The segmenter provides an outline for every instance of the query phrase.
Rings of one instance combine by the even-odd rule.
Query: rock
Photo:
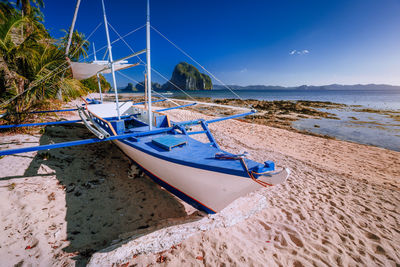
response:
[[[135,91],[143,91],[145,90],[144,81],[141,82],[136,84],[135,87]],[[162,88],[161,84],[160,84],[156,82],[152,82],[152,89],[155,90],[160,90]]]
[[[176,90],[177,88],[170,83],[176,84],[175,85],[182,89],[187,90],[211,90],[212,86],[212,82],[210,77],[206,74],[200,73],[198,69],[192,65],[185,62],[182,62],[176,65],[171,78],[170,81],[163,85],[161,89],[168,90]]]

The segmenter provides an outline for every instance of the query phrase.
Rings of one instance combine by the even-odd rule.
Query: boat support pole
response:
[[[187,107],[193,106],[197,104],[198,103],[192,103],[190,104],[182,105],[168,108],[156,110],[157,112],[161,112],[171,110],[182,108]]]
[[[212,123],[218,122],[231,119],[248,116],[248,115],[252,115],[256,113],[256,110],[252,110],[251,112],[243,113],[225,117],[218,118],[206,121],[205,121],[207,124]],[[204,120],[190,120],[192,121],[174,122],[173,124],[181,126],[190,125],[200,124],[202,123],[200,122]]]
[[[10,155],[28,152],[45,150],[57,148],[68,147],[95,143],[114,140],[130,138],[135,138],[150,135],[157,134],[170,131],[173,128],[166,128],[162,129],[154,130],[149,132],[135,133],[112,136],[102,139],[96,138],[65,142],[54,144],[44,145],[29,147],[14,149],[4,150],[0,150],[0,156]]]
[[[99,78],[99,73],[96,74],[97,78],[99,91],[100,95],[100,100],[102,104],[103,102],[103,98],[101,85],[100,76]],[[97,61],[96,51],[94,42],[93,41],[94,60]]]
[[[151,64],[150,43],[150,5],[149,0],[147,0],[147,12],[146,33],[146,48],[147,54],[146,52],[147,70],[147,82],[148,102],[148,117],[149,129],[151,132],[152,128],[152,117],[153,119],[152,111],[151,98],[152,100],[151,93],[152,89],[151,72]]]
[[[44,126],[57,125],[68,124],[82,122],[84,121],[80,120],[67,120],[65,121],[55,121],[51,122],[35,123],[22,124],[4,125],[0,125],[0,129],[4,129],[22,127],[27,127]],[[129,118],[142,114],[140,113],[135,113],[137,114],[133,114],[122,116],[121,117],[122,119]],[[105,120],[112,120],[116,119],[116,117],[106,117]]]
[[[114,91],[115,91],[116,107],[118,119],[118,120],[122,119],[120,117],[119,103],[118,98],[118,92],[115,75],[115,67],[113,61],[112,53],[112,49],[110,39],[108,27],[108,23],[105,9],[104,0],[102,0],[102,4],[104,19],[106,34],[108,46],[109,57],[109,61],[111,65],[111,70],[112,74]]]
[[[222,121],[236,118],[243,117],[250,115],[252,115],[256,113],[255,109],[254,111],[253,109],[251,112],[239,114],[226,117],[219,118],[206,121],[206,123],[213,123]]]

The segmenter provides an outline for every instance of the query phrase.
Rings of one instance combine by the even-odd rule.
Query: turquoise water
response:
[[[372,145],[398,151],[400,151],[400,122],[395,121],[386,115],[373,113],[355,112],[349,109],[341,110],[331,110],[332,109],[325,111],[333,113],[341,120],[325,119],[302,119],[292,123],[293,126],[298,129],[320,134],[332,136],[338,139],[343,140],[350,141],[362,144]],[[357,117],[357,121],[353,119]]]
[[[394,91],[372,90],[368,91],[354,90],[234,90],[241,98],[246,99],[271,100],[301,100],[324,101],[328,101],[352,105],[361,105],[368,108],[384,109],[395,110],[395,109],[400,110],[400,91]],[[198,90],[194,91],[187,91],[187,93],[194,97],[210,97],[214,99],[229,98],[238,98],[233,93],[228,90],[219,90],[201,91]],[[184,97],[185,95],[179,91],[171,91],[172,95],[168,95],[167,97]]]
[[[338,139],[344,140],[381,147],[393,150],[400,151],[400,122],[395,121],[387,115],[373,113],[357,112],[353,109],[369,108],[374,109],[400,111],[400,92],[396,91],[373,90],[369,91],[353,90],[346,91],[342,90],[238,90],[234,91],[243,99],[274,100],[300,100],[327,101],[352,105],[361,105],[359,108],[351,107],[343,109],[330,109],[326,111],[336,114],[341,120],[325,119],[302,119],[294,122],[293,126],[298,129],[320,134],[332,136]],[[214,99],[229,98],[238,98],[228,90],[212,90],[210,91],[189,91],[188,93],[194,97],[210,97]],[[185,95],[178,91],[173,91],[165,95],[170,98],[177,97],[184,97]],[[357,120],[350,118],[354,116]]]

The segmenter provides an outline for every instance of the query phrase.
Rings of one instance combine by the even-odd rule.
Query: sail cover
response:
[[[73,62],[69,61],[72,70],[73,76],[76,79],[81,80],[89,78],[97,74],[98,73],[111,73],[111,68],[108,61],[94,61],[90,63]],[[119,62],[114,64],[115,71],[128,68],[138,65],[136,64],[131,64],[125,63],[128,61],[121,61]]]

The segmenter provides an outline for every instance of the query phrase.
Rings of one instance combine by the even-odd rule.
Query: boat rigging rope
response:
[[[157,33],[171,44],[182,53],[189,58],[198,65],[205,71],[210,75],[223,86],[231,92],[241,100],[251,107],[251,106],[248,102],[235,92],[228,86],[224,83],[197,61],[186,52],[170,40],[159,31],[153,26],[151,26],[152,29],[157,32]]]
[[[151,69],[155,72],[161,77],[169,83],[173,85],[174,87],[178,89],[187,96],[191,99],[195,101],[197,100],[194,98],[189,94],[182,89],[178,86],[169,80],[159,72],[153,68]]]
[[[151,69],[168,82],[178,89],[187,96],[193,100],[196,101],[196,99],[195,99],[190,95],[182,89],[173,83],[159,72],[153,68],[151,68]],[[123,38],[110,23],[108,23],[110,27],[119,37],[119,39],[122,39],[123,41],[131,51],[132,53],[136,53],[135,52],[131,46],[124,40],[124,36]],[[140,62],[144,64],[144,66],[147,66],[145,62],[137,55],[136,57],[138,58]]]
[[[132,52],[132,53],[136,53],[137,52],[132,49],[132,48],[125,40],[116,30],[108,21],[108,24],[113,31],[118,35],[119,39],[121,39]],[[140,55],[136,55],[136,56],[139,60],[140,62],[144,63],[143,60],[138,56]]]
[[[66,61],[60,65],[43,77],[37,81],[29,85],[27,89],[6,101],[5,101],[0,104],[0,108],[2,108],[10,103],[20,96],[24,94],[32,89],[40,83],[46,80],[52,76],[60,73],[66,70],[70,67],[69,65],[61,70],[56,72],[56,70],[60,68],[66,64],[68,64],[68,62]],[[92,31],[86,39],[87,40],[91,39],[90,38],[97,30],[102,24],[103,23],[99,23],[96,28]],[[79,51],[84,44],[83,42],[76,50],[72,55],[73,56]]]
[[[168,83],[169,83],[177,89],[179,90],[185,95],[192,100],[196,102],[198,102],[198,101],[184,90],[172,82],[158,71],[152,67],[151,69],[156,73]],[[133,53],[135,53],[135,51],[128,43],[124,38],[125,36],[124,37],[120,35],[116,29],[108,22],[108,24],[110,27],[118,36],[125,44],[131,51]],[[224,83],[218,79],[202,66],[185,52],[170,41],[166,39],[179,49],[186,55],[191,59],[201,66],[203,69],[209,73],[217,80],[222,84]],[[152,89],[152,92],[157,93],[155,94],[159,95],[178,106],[180,105],[177,103]],[[227,88],[233,93],[240,99],[246,103],[252,108],[249,104],[232,90],[233,89]],[[126,78],[137,83],[140,83],[135,80],[130,78],[130,77],[119,72],[117,72]],[[138,55],[136,56],[143,65],[146,66],[146,62],[144,62]],[[162,37],[166,38],[165,36]]]
[[[174,101],[173,100],[166,97],[160,93],[159,93],[152,89],[152,93],[153,92],[158,95],[171,102],[177,106],[180,106],[180,104]],[[126,75],[121,72],[116,72],[120,75],[130,80],[139,84],[141,83],[132,78]]]
[[[226,160],[240,160],[241,163],[246,172],[251,179],[255,182],[264,187],[270,186],[274,186],[273,185],[260,180],[255,178],[254,175],[254,174],[259,175],[265,174],[269,172],[262,173],[258,173],[249,170],[246,163],[244,159],[248,154],[249,153],[245,152],[242,154],[234,155],[222,153],[216,153],[215,155],[215,159]]]
[[[145,24],[131,31],[123,36],[121,37],[124,38],[130,35],[146,26]],[[108,47],[106,46],[108,45],[106,45],[102,47],[89,55],[88,57],[92,56],[96,51],[96,53]],[[121,38],[117,38],[117,39],[111,42],[111,45],[121,40]],[[103,60],[105,57],[104,55]],[[110,23],[109,25],[111,26]],[[108,53],[107,51],[106,53]]]

